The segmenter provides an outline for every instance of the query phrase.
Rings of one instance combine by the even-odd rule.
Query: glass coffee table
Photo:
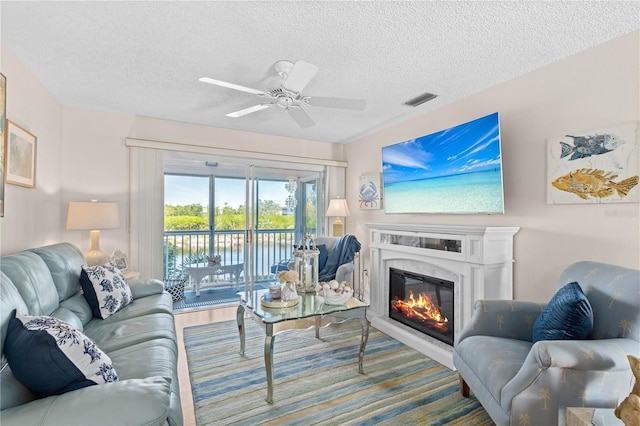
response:
[[[244,356],[245,344],[245,334],[244,321],[245,313],[249,314],[265,331],[264,357],[267,382],[267,403],[273,403],[273,352],[275,336],[280,333],[290,330],[300,330],[314,327],[316,338],[319,338],[319,328],[351,320],[356,320],[360,322],[362,330],[358,361],[359,374],[363,374],[363,362],[364,352],[368,337],[370,324],[366,317],[366,311],[369,305],[354,298],[349,299],[342,305],[331,305],[320,303],[315,294],[309,293],[298,295],[298,305],[286,308],[267,308],[262,306],[261,297],[269,290],[259,290],[251,292],[239,292],[240,302],[237,311],[237,321],[240,338],[240,354]]]

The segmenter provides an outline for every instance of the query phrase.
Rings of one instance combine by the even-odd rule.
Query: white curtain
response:
[[[135,265],[143,278],[152,278],[163,279],[163,243],[164,221],[164,166],[162,150],[130,147],[130,198],[129,202],[130,210],[130,245],[129,249],[131,265]]]

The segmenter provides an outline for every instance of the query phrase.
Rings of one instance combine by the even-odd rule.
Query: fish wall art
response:
[[[624,203],[640,201],[639,173],[640,153],[640,120],[611,127],[580,132],[569,132],[565,135],[548,139],[547,174],[547,203],[554,204]]]

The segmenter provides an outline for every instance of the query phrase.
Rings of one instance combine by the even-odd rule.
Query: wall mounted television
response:
[[[382,148],[383,179],[385,214],[418,213],[441,214],[504,214],[504,205],[499,116],[497,112],[463,124],[414,139],[388,146]]]

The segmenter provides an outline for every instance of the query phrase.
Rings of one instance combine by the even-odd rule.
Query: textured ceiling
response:
[[[409,2],[324,1],[102,2],[0,2],[2,43],[9,47],[63,105],[111,111],[326,142],[346,142],[390,124],[423,113],[640,28],[640,2],[543,2],[431,1]],[[224,115],[262,102],[256,95],[198,82],[204,76],[266,91],[279,87],[280,81],[272,65],[280,59],[307,61],[319,67],[319,71],[302,93],[308,95],[365,99],[368,105],[363,112],[315,107],[305,109],[317,125],[302,130],[284,109],[272,108],[234,119]],[[413,109],[402,103],[426,91],[440,95],[435,100]]]

